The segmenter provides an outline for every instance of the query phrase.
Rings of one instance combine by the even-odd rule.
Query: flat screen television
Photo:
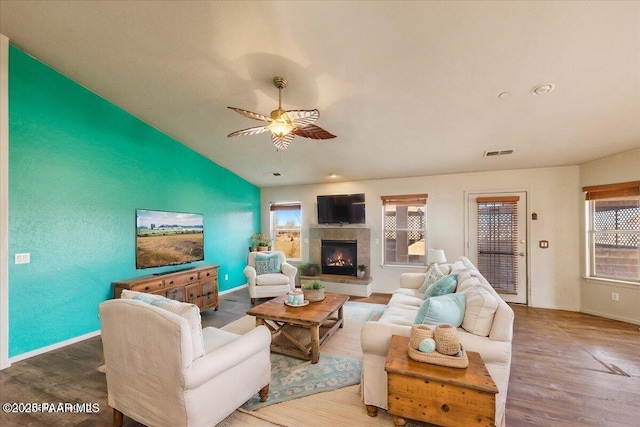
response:
[[[203,219],[203,214],[164,211],[141,209],[136,209],[136,268],[141,269],[164,266],[185,264],[204,260]]]
[[[318,224],[365,224],[365,194],[344,194],[342,195],[317,195]]]

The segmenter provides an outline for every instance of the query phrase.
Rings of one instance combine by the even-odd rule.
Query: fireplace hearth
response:
[[[357,276],[357,240],[321,240],[321,268],[323,274],[332,274],[350,276]]]

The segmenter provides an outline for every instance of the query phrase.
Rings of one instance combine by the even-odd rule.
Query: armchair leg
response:
[[[256,300],[256,298],[251,298],[251,303],[252,305],[255,304]]]
[[[269,389],[269,384],[268,384],[259,390],[260,402],[264,402],[268,399]]]
[[[123,424],[123,413],[118,410],[114,408],[113,409],[113,413],[114,427],[121,427]]]
[[[372,405],[366,405],[367,413],[368,416],[372,417],[376,417],[378,408],[376,406]]]

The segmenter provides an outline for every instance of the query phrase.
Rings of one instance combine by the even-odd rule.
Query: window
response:
[[[640,283],[640,181],[587,187],[582,188],[586,192],[587,208],[588,276],[592,277]]]
[[[385,265],[425,265],[426,246],[425,242],[426,232],[426,208],[427,194],[413,194],[415,195],[382,196],[384,248],[383,261]]]
[[[301,237],[301,206],[299,202],[293,203],[272,203],[270,208],[271,214],[271,231],[274,250],[283,251],[288,259],[301,259],[300,245]]]

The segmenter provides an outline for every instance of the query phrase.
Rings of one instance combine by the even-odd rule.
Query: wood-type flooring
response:
[[[512,362],[507,404],[507,426],[575,426],[596,427],[640,426],[640,331],[639,326],[580,313],[535,308],[513,305],[515,316]],[[102,345],[100,336],[15,363],[0,372],[0,402],[5,403],[40,403],[44,402],[99,403],[98,413],[0,413],[0,426],[73,426],[88,427],[112,425],[112,412],[106,402],[106,383],[104,375],[96,370],[102,363]],[[220,296],[219,311],[209,310],[202,313],[203,325],[221,327],[243,316],[251,305],[246,288]],[[368,298],[351,298],[352,301],[387,303],[389,295],[375,294]],[[126,417],[124,427],[139,427],[139,424]]]

